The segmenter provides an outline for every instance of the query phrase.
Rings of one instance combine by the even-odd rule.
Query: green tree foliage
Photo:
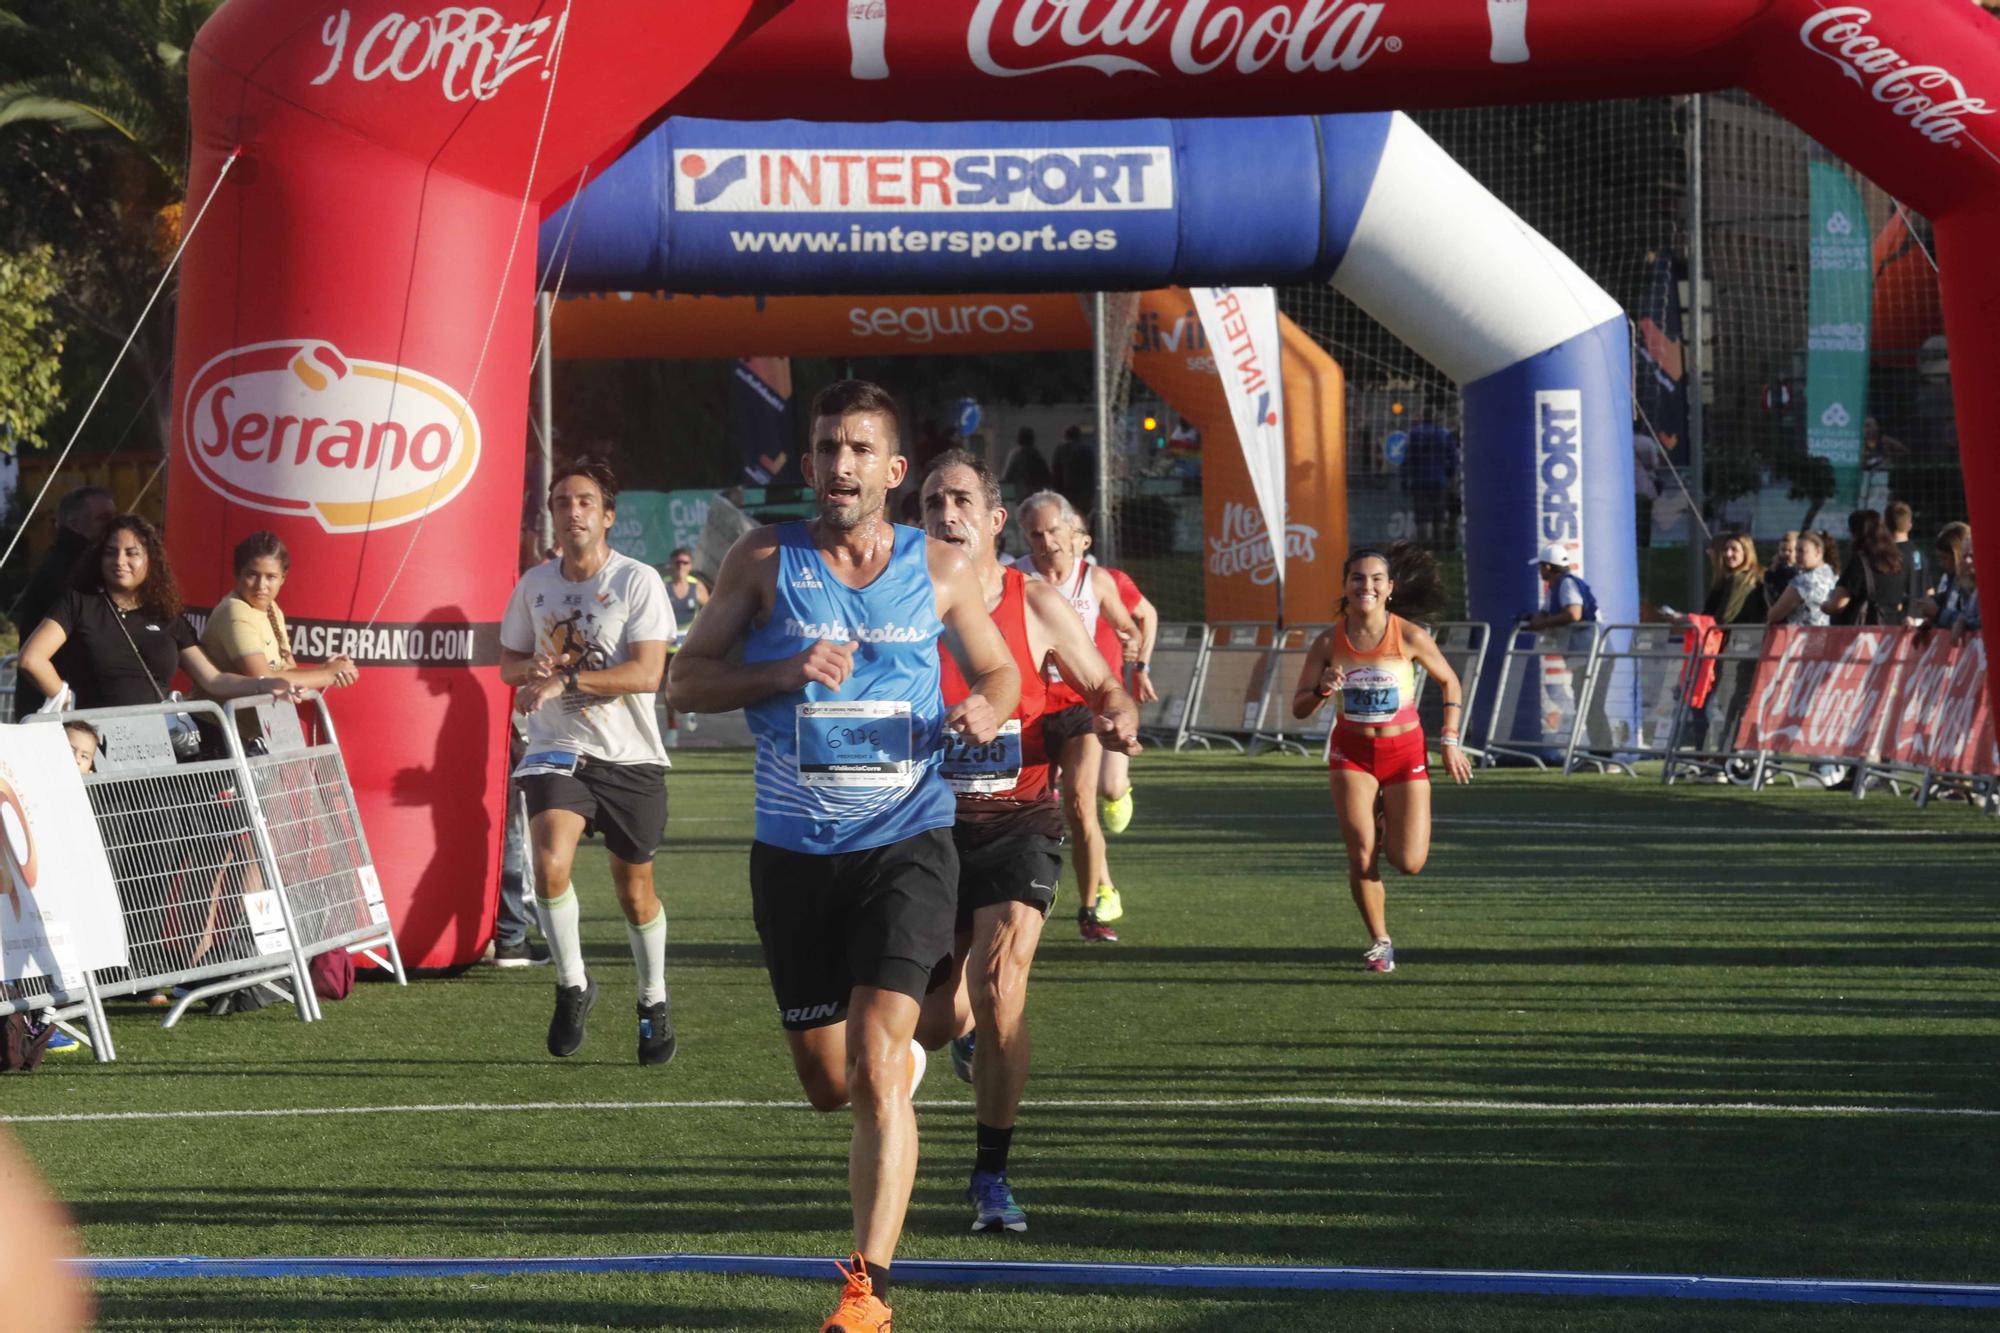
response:
[[[50,308],[60,286],[52,246],[40,245],[17,254],[0,253],[0,448],[47,447],[41,429],[63,403],[60,364],[67,332]]]
[[[58,282],[49,304],[54,315],[72,333],[62,365],[62,394],[69,404],[43,428],[52,435],[70,430],[70,415],[90,400],[158,280],[178,239],[188,151],[187,59],[196,31],[221,0],[0,0],[0,200],[0,254],[21,255],[48,246]],[[138,335],[126,366],[111,383],[81,446],[87,451],[126,448],[133,433],[164,450],[171,416],[169,388],[174,321],[170,300],[161,302]]]

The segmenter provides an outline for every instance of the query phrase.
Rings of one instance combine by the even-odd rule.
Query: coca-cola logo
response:
[[[1834,63],[1843,75],[1864,89],[1932,143],[1960,147],[1959,137],[1968,130],[1963,117],[1994,115],[1984,99],[1969,96],[1962,82],[1941,66],[1916,64],[1866,30],[1873,17],[1871,10],[1857,6],[1836,6],[1811,15],[1800,27],[1799,38],[1810,52]]]
[[[1225,504],[1219,535],[1209,537],[1208,571],[1214,577],[1248,576],[1254,585],[1266,586],[1276,582],[1277,574],[1273,543],[1261,513],[1256,508],[1232,501]],[[1316,557],[1317,529],[1304,523],[1288,522],[1285,534],[1285,553],[1287,561],[1313,561]]]
[[[1251,75],[1275,63],[1291,74],[1358,70],[1382,51],[1397,52],[1403,46],[1399,37],[1376,35],[1386,4],[1361,0],[1306,0],[1302,3],[1214,4],[1209,0],[1018,0],[980,0],[967,31],[968,54],[979,71],[997,77],[1017,77],[1071,68],[1096,70],[1109,75],[1132,73],[1159,75],[1159,52],[1136,53],[1165,33],[1167,62],[1182,75],[1202,75],[1224,70]]]
[[[448,503],[463,490],[476,469],[482,441],[473,409],[454,388],[428,375],[397,365],[349,357],[328,342],[289,339],[235,348],[212,359],[195,375],[185,402],[182,429],[185,453],[201,481],[233,502],[271,512],[313,518],[328,532],[355,532],[395,526]]]

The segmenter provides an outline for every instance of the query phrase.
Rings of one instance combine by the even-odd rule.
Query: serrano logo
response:
[[[289,340],[240,346],[213,358],[196,374],[185,402],[182,430],[185,452],[201,481],[232,501],[269,512],[313,517],[327,532],[358,532],[406,523],[448,503],[464,489],[478,465],[481,440],[476,414],[456,389],[430,376],[391,364],[347,357],[331,344],[312,340]]]
[[[22,916],[21,893],[34,890],[38,876],[38,857],[26,810],[12,784],[0,776],[0,861],[0,891],[8,898],[14,919],[18,922]]]

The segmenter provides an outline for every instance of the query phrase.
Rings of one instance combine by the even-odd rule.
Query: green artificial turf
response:
[[[1147,755],[1137,762],[1137,817],[1110,850],[1128,913],[1114,947],[1076,940],[1067,882],[1037,966],[1030,1001],[1037,1053],[1011,1169],[1032,1230],[1008,1239],[968,1235],[969,1094],[939,1058],[920,1094],[924,1154],[902,1257],[1328,1264],[2000,1282],[2000,1118],[1915,1112],[2000,1108],[2000,825],[1963,807],[1806,792],[1674,787],[1632,779],[1485,772],[1466,790],[1440,790],[1433,858],[1421,878],[1389,883],[1399,972],[1365,975],[1319,765],[1298,759]],[[671,779],[674,820],[658,871],[671,919],[669,965],[682,1051],[666,1071],[635,1066],[629,956],[598,849],[579,857],[588,959],[605,992],[582,1053],[563,1063],[544,1054],[551,972],[481,968],[404,988],[368,983],[311,1027],[281,1008],[161,1031],[143,1009],[116,1012],[120,1062],[101,1068],[71,1057],[0,1085],[6,1117],[122,1111],[450,1106],[430,1112],[11,1124],[102,1255],[608,1255],[675,1251],[829,1255],[846,1249],[845,1118],[803,1110],[782,1045],[747,910],[748,757],[690,752]],[[545,1275],[486,1279],[121,1281],[98,1286],[105,1329],[815,1328],[833,1304],[831,1284],[779,1279]],[[898,1330],[1320,1329],[1350,1324],[1417,1329],[1972,1327],[1978,1313],[1650,1300],[909,1286],[897,1292]],[[580,1106],[661,1101],[754,1103],[713,1107]],[[479,1109],[533,1101],[568,1109]]]

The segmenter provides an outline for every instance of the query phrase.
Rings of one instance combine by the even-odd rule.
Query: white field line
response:
[[[1543,829],[1667,835],[1697,835],[1703,838],[1728,837],[1769,839],[1790,836],[1806,837],[1947,838],[1967,840],[1967,830],[1929,829],[1880,829],[1864,828],[1777,826],[1721,828],[1709,825],[1654,823],[1615,823],[1606,821],[1434,815],[1433,830],[1446,832],[1459,827],[1484,827],[1523,830]],[[1232,814],[1190,813],[1175,815],[1177,820],[1214,825],[1226,825],[1254,821],[1313,821],[1333,825],[1331,808],[1325,811],[1267,811]]]
[[[1527,1114],[1729,1114],[1813,1116],[2000,1118],[2000,1109],[1827,1103],[1711,1102],[1633,1100],[1584,1102],[1525,1100],[1307,1095],[1272,1095],[1228,1098],[1130,1098],[1026,1099],[1023,1110],[1222,1110],[1273,1107],[1309,1107],[1352,1110],[1493,1111]],[[241,1109],[126,1111],[0,1115],[0,1124],[45,1124],[290,1118],[369,1115],[611,1111],[810,1110],[802,1100],[696,1100],[481,1102],[429,1104]],[[918,1100],[919,1109],[970,1111],[972,1102],[959,1100]]]

